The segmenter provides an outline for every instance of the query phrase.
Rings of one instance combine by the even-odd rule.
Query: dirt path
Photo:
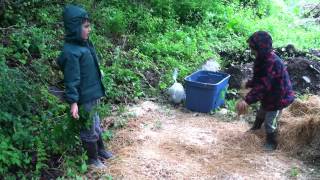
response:
[[[134,117],[129,120],[127,127],[118,131],[116,135],[111,143],[110,147],[118,157],[109,162],[109,167],[106,173],[110,174],[115,179],[227,179],[313,179],[307,175],[309,170],[303,163],[296,159],[290,157],[278,150],[272,153],[264,152],[261,147],[263,143],[263,132],[253,134],[246,132],[250,126],[245,122],[222,122],[209,115],[192,113],[182,109],[176,109],[160,106],[151,102],[144,102],[139,105],[130,109],[130,112],[134,113]]]

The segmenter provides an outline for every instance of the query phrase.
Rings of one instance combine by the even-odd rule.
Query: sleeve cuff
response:
[[[252,103],[247,97],[244,97],[243,100],[249,105],[253,104]]]

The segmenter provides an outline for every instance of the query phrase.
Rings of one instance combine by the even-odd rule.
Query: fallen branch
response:
[[[11,26],[10,26],[2,28],[0,27],[1,32],[2,31],[4,30],[15,29],[13,28],[17,27],[17,25],[13,25]]]
[[[140,75],[140,78],[141,76],[150,88],[155,89],[149,82],[143,73],[141,73],[137,68],[136,71],[137,69],[137,74]]]
[[[320,8],[320,3],[316,5],[307,13],[305,14],[308,16],[310,16],[313,11],[316,10],[319,6]],[[319,12],[315,15],[319,15],[320,12]]]

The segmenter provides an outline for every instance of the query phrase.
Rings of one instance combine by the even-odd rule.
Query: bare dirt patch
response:
[[[254,134],[247,131],[251,125],[243,121],[223,122],[218,120],[214,117],[206,114],[196,114],[189,112],[182,108],[178,109],[160,105],[147,101],[128,109],[130,113],[137,111],[136,115],[130,119],[126,127],[118,131],[116,135],[110,144],[110,149],[118,156],[108,162],[108,169],[104,172],[116,179],[258,179],[313,179],[320,178],[309,172],[314,171],[300,160],[290,156],[288,152],[280,150],[273,152],[265,152],[262,147],[264,140],[264,132],[262,130]]]

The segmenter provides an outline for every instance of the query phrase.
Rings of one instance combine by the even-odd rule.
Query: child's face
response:
[[[257,59],[258,55],[258,52],[255,50],[251,49],[251,54],[255,56]]]
[[[90,23],[89,21],[85,21],[82,25],[82,37],[84,40],[88,40],[89,36],[91,30]]]
[[[252,48],[251,49],[250,44],[247,45],[250,47],[251,55],[255,56],[256,58],[258,56],[258,52]]]

